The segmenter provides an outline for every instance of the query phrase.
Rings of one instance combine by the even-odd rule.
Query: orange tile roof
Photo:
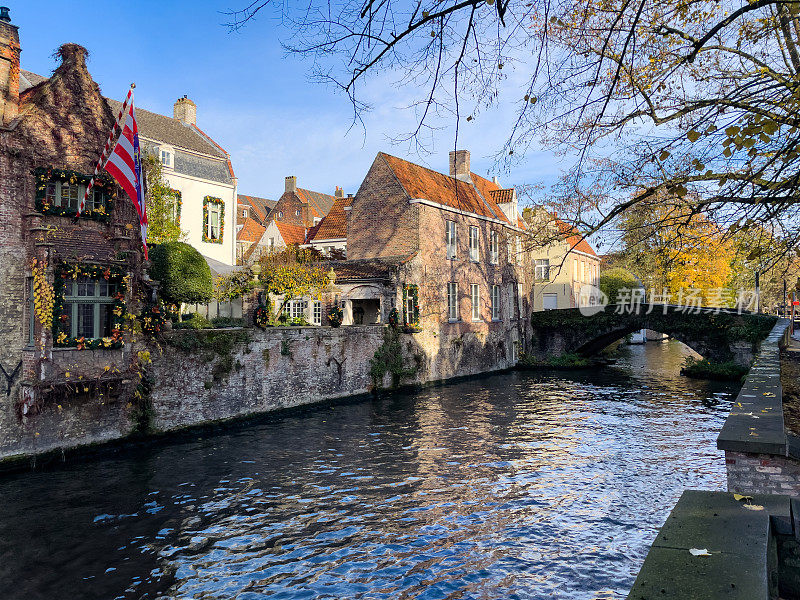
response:
[[[491,190],[489,194],[494,202],[498,204],[512,201],[514,196],[514,188],[508,188],[506,189]]]
[[[322,218],[326,216],[332,207],[336,199],[334,196],[301,188],[296,188],[296,194],[301,201],[309,205],[311,217]]]
[[[556,218],[556,222],[560,232],[569,246],[571,250],[575,250],[581,252],[597,257],[597,254],[588,242],[574,226],[568,224],[560,219]]]
[[[329,212],[318,225],[309,232],[309,241],[334,239],[347,237],[347,212],[344,208],[352,206],[353,197],[346,197],[344,198],[336,198],[334,203]]]
[[[274,221],[284,242],[287,246],[293,244],[303,244],[306,237],[306,229],[303,227],[289,224],[278,221]]]
[[[526,223],[522,217],[518,216],[517,219],[517,226],[521,229],[527,230],[528,228]]]
[[[244,222],[242,227],[237,234],[237,241],[244,241],[256,243],[259,242],[264,233],[266,228],[261,225],[254,219],[248,217]]]
[[[453,208],[510,223],[503,212],[491,197],[491,192],[501,190],[496,184],[473,173],[471,175],[474,186],[468,183],[382,152],[378,154],[383,157],[401,185],[412,199],[423,199]]]

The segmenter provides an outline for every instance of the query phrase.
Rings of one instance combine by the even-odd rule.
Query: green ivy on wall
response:
[[[40,167],[33,171],[36,181],[35,209],[44,214],[73,217],[77,215],[77,208],[57,206],[49,202],[46,193],[48,184],[57,182],[88,186],[92,176],[65,169],[60,169],[49,167]],[[111,179],[106,174],[100,174],[95,180],[92,189],[103,193],[103,206],[96,208],[91,208],[87,206],[79,217],[94,220],[106,223],[110,221],[116,195],[116,187]]]
[[[224,228],[224,202],[222,199],[210,196],[205,196],[203,200],[203,233],[202,238],[203,242],[223,244]],[[219,239],[212,239],[208,236],[209,214],[209,204],[215,204],[220,206]]]
[[[75,347],[80,350],[86,349],[109,348],[117,349],[123,347],[122,326],[127,310],[125,302],[125,294],[127,287],[127,277],[123,268],[115,265],[109,266],[86,264],[75,264],[59,263],[55,268],[54,280],[53,333],[53,345],[61,347]],[[65,330],[68,326],[63,314],[64,302],[64,290],[65,280],[70,279],[76,280],[80,277],[88,277],[94,280],[104,279],[117,287],[112,305],[112,328],[110,337],[89,339],[81,337],[77,338],[70,337],[70,332]]]

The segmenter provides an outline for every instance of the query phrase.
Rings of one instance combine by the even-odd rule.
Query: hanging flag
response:
[[[134,203],[139,219],[145,258],[148,259],[147,241],[147,220],[146,207],[144,195],[141,158],[137,124],[135,114],[135,108],[132,98],[119,138],[111,153],[105,166],[105,170],[118,182]]]
[[[148,259],[147,238],[147,215],[144,194],[141,157],[137,125],[133,100],[133,83],[115,123],[110,133],[102,153],[101,157],[96,166],[94,174],[78,207],[78,216],[82,212],[97,175],[101,168],[105,169],[119,184],[131,199],[136,209],[139,220],[145,259]],[[115,134],[121,125],[122,131],[110,153],[108,152]]]

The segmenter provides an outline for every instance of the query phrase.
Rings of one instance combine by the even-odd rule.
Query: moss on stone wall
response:
[[[230,374],[235,365],[234,351],[237,346],[248,345],[251,341],[251,336],[249,332],[244,330],[179,330],[164,338],[169,345],[183,352],[199,355],[200,359],[205,362],[214,363],[211,369],[212,381],[218,383],[222,381]],[[248,353],[250,349],[246,347],[244,352]]]
[[[370,362],[370,374],[375,388],[379,387],[387,373],[391,374],[392,382],[392,388],[397,388],[403,379],[414,377],[419,369],[419,361],[415,359],[415,365],[411,367],[404,367],[402,346],[400,342],[400,332],[392,327],[385,327],[383,343],[376,351]]]

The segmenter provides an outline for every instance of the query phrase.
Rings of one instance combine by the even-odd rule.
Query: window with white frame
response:
[[[576,282],[577,281],[579,280],[578,261],[577,259],[573,259],[573,278]]]
[[[469,246],[470,260],[477,262],[479,259],[479,230],[477,226],[470,226],[469,231]]]
[[[246,209],[242,209],[242,215],[243,219],[247,219],[248,217],[248,210]]]
[[[173,155],[170,149],[161,148],[160,153],[160,161],[163,166],[168,167],[173,167]]]
[[[86,187],[84,184],[72,183],[65,181],[52,181],[47,184],[45,191],[45,201],[47,205],[75,209],[76,211],[80,201],[85,195]],[[106,194],[103,190],[94,189],[87,199],[86,205],[85,209],[95,210],[100,208],[107,209]]]
[[[499,260],[499,246],[498,233],[495,231],[490,231],[490,264],[498,264]]]
[[[535,259],[535,279],[540,280],[549,281],[550,277],[550,264],[549,259]]]
[[[500,316],[501,304],[501,289],[499,285],[492,285],[491,290],[491,313],[493,321],[498,321],[502,318]]]
[[[448,317],[450,321],[456,321],[459,319],[458,310],[458,285],[454,282],[449,282],[447,290],[448,312]]]
[[[472,320],[477,321],[481,320],[480,311],[480,301],[479,284],[470,284],[471,312]]]
[[[221,202],[214,202],[208,201],[207,203],[206,230],[207,240],[212,241],[216,241],[221,239],[221,230],[220,228],[223,205]]]
[[[449,259],[454,259],[456,256],[456,250],[457,238],[456,225],[455,221],[446,220],[446,228],[445,237],[447,257]]]
[[[305,316],[305,312],[307,304],[305,300],[293,300],[292,303],[291,318],[296,319],[302,318]]]
[[[314,301],[313,306],[312,321],[314,325],[320,326],[322,323],[322,305],[321,301]]]

